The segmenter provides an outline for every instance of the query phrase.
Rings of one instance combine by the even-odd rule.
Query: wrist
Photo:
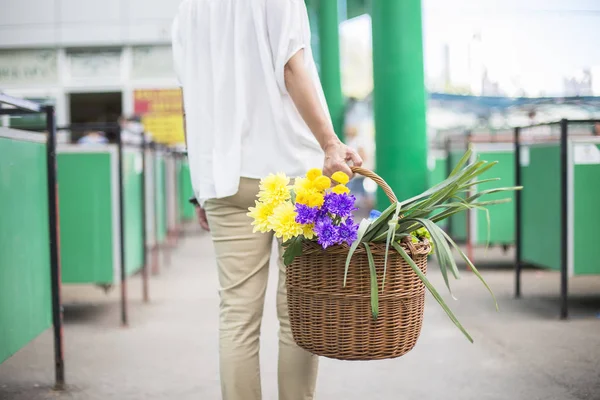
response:
[[[322,143],[321,144],[322,149],[324,152],[328,152],[328,151],[337,147],[342,143],[335,133],[333,133],[324,138]]]

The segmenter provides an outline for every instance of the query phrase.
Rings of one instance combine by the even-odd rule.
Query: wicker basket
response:
[[[316,355],[343,360],[380,360],[400,357],[415,347],[422,325],[425,296],[424,284],[399,254],[391,249],[389,253],[385,289],[381,291],[384,269],[385,244],[371,244],[379,285],[379,316],[375,321],[372,316],[370,295],[371,291],[370,270],[365,247],[359,247],[353,256],[347,279],[347,286],[343,287],[345,264],[349,249],[347,246],[337,246],[323,250],[317,243],[305,242],[302,254],[287,269],[287,297],[290,321],[294,339],[299,346]],[[408,242],[401,244],[421,270],[426,273],[428,255],[431,249],[429,242],[415,244]],[[374,180],[382,187],[392,202],[396,202],[396,198],[387,184],[372,172],[359,168],[353,170]]]

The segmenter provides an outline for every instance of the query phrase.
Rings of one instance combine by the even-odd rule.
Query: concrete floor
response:
[[[467,273],[454,286],[459,301],[452,301],[451,306],[476,340],[471,345],[450,322],[432,298],[428,299],[424,328],[418,346],[406,356],[392,361],[351,363],[322,359],[317,399],[361,400],[365,399],[414,400],[551,400],[600,399],[600,278],[578,278],[571,281],[572,299],[571,303],[572,319],[567,322],[557,320],[559,274],[532,270],[524,274],[524,300],[512,299],[513,276],[509,268],[484,268],[484,274],[499,298],[501,312],[495,313],[490,299],[475,277]],[[53,380],[51,332],[46,332],[17,354],[0,366],[0,400],[35,400],[58,399],[89,400],[101,399],[132,400],[172,399],[177,400],[220,399],[217,359],[217,284],[211,244],[207,236],[195,233],[182,241],[172,258],[171,266],[163,268],[160,276],[151,279],[151,304],[142,304],[140,280],[134,277],[130,286],[131,299],[131,328],[121,328],[119,322],[118,289],[109,293],[90,287],[65,287],[65,338],[68,391],[58,393],[51,389]],[[276,272],[273,267],[263,327],[262,362],[264,400],[276,399],[276,325],[274,295]],[[508,259],[490,251],[489,257],[506,265]],[[437,285],[443,283],[432,267],[430,275]],[[488,264],[478,252],[481,267]]]

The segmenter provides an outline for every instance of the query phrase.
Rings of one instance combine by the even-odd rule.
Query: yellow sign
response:
[[[135,90],[134,95],[135,113],[140,116],[146,132],[150,133],[156,142],[167,144],[180,144],[185,142],[181,93],[179,89],[150,89],[148,90]]]

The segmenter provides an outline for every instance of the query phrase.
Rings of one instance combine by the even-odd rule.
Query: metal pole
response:
[[[153,203],[153,207],[152,214],[154,230],[154,244],[152,250],[152,275],[159,275],[159,256],[158,221],[158,210],[156,197],[157,177],[157,168],[156,145],[154,141],[150,145],[151,150],[153,167],[152,168],[152,174],[154,193],[151,195],[156,199]]]
[[[568,319],[568,265],[569,255],[568,225],[569,221],[568,216],[568,192],[569,188],[568,173],[568,121],[564,118],[560,123],[560,144],[561,186],[561,276],[561,300],[560,319]]]
[[[120,244],[120,268],[121,290],[121,322],[124,327],[128,326],[127,292],[127,285],[125,249],[124,215],[123,170],[123,147],[121,131],[120,128],[117,132],[118,158],[118,166],[119,216],[119,228],[120,236],[119,240]]]
[[[141,136],[142,143],[141,144],[142,160],[141,195],[142,227],[142,270],[143,292],[143,301],[147,304],[149,301],[149,288],[147,258],[147,253],[148,249],[147,242],[147,223],[146,218],[147,216],[146,203],[146,146],[145,133],[142,131]]]
[[[180,206],[180,200],[181,196],[180,189],[180,177],[181,173],[180,168],[181,168],[180,157],[178,152],[174,152],[174,166],[175,164],[174,174],[175,200],[175,244],[176,246],[181,235],[181,222],[182,222]]]
[[[56,129],[55,110],[54,106],[46,106],[45,109],[47,128],[47,174],[48,196],[49,229],[50,249],[51,285],[53,325],[55,372],[55,388],[58,390],[63,390],[65,385],[65,373],[63,343],[63,313],[61,299],[61,279],[60,256],[59,219],[58,203],[56,151]]]
[[[521,283],[522,261],[522,244],[521,227],[522,217],[521,213],[522,209],[522,196],[521,191],[516,191],[515,196],[515,242],[516,246],[515,251],[515,298],[521,298]],[[514,167],[515,169],[515,186],[522,186],[522,178],[520,162],[521,156],[521,146],[520,142],[521,136],[521,128],[517,127],[514,131],[515,155]]]

